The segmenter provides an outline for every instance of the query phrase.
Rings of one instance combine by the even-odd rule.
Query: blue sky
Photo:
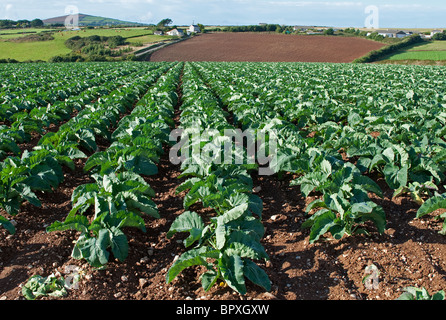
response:
[[[365,10],[368,6],[376,6],[379,19],[377,25],[381,28],[446,28],[446,0],[407,0],[403,1],[379,0],[333,0],[317,1],[307,0],[303,1],[295,0],[187,0],[74,0],[70,1],[52,0],[37,1],[33,0],[0,0],[0,19],[33,19],[37,17],[42,19],[65,15],[65,11],[68,6],[76,6],[81,13],[145,23],[156,23],[164,18],[169,18],[179,25],[187,25],[193,22],[209,25],[240,25],[264,23],[275,23],[289,25],[310,25],[344,27],[364,27],[368,16]]]

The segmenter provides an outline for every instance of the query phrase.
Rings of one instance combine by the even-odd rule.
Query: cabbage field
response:
[[[175,239],[181,242],[181,247],[166,264],[165,285],[175,287],[177,279],[191,274],[187,270],[197,270],[192,281],[199,281],[205,293],[218,286],[244,296],[254,287],[266,292],[275,291],[267,266],[274,252],[266,248],[263,209],[270,199],[263,197],[254,181],[260,176],[287,184],[296,198],[306,199],[303,224],[295,226],[304,231],[308,245],[385,235],[390,214],[379,202],[390,189],[390,198],[407,197],[417,209],[412,219],[436,218],[435,234],[446,235],[446,193],[444,186],[446,170],[446,71],[443,67],[312,63],[194,62],[125,62],[120,63],[50,64],[10,64],[0,66],[0,216],[2,252],[8,252],[8,239],[23,231],[17,221],[31,206],[37,209],[45,207],[42,197],[56,192],[62,183],[75,179],[73,172],[82,164],[84,179],[72,188],[70,210],[61,218],[47,221],[42,229],[47,233],[69,234],[75,238],[70,248],[71,257],[97,270],[106,269],[109,263],[123,263],[130,258],[132,236],[144,237],[149,225],[167,215],[155,200],[158,191],[151,183],[151,178],[160,174],[160,160],[168,161],[179,170],[175,191],[182,196],[182,212],[171,219],[163,241]],[[42,293],[32,281],[22,287],[24,297],[34,298]],[[5,255],[1,260],[3,267],[9,263]]]

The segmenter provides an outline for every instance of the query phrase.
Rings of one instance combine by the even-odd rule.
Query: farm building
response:
[[[396,38],[403,38],[407,36],[409,36],[409,34],[403,31],[398,31],[395,35]]]
[[[184,31],[180,29],[174,29],[172,30],[167,32],[167,35],[173,36],[177,36],[181,37],[184,36]]]
[[[191,25],[187,31],[188,34],[196,33],[200,33],[201,31],[200,27],[196,25]]]
[[[409,31],[407,32],[395,30],[378,30],[374,32],[376,32],[384,37],[393,38],[403,38],[409,36],[413,34],[413,32]],[[368,36],[372,33],[371,32],[367,34]]]
[[[294,26],[293,29],[294,31],[305,32],[309,30],[315,29],[317,27],[311,26]]]
[[[154,35],[159,35],[159,36],[163,35],[163,31],[160,31],[156,30],[158,31],[154,31]]]

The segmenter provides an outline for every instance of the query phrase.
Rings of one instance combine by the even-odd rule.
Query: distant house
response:
[[[163,31],[154,31],[154,35],[158,35],[159,36],[163,35]]]
[[[184,31],[180,29],[174,29],[172,30],[167,32],[167,35],[172,36],[177,36],[181,37],[184,36]]]
[[[316,35],[323,34],[323,31],[313,31],[309,30],[311,31],[307,31],[306,34],[309,35]]]
[[[380,35],[384,37],[393,38],[395,38],[398,31],[394,30],[377,30],[376,32]]]
[[[313,29],[316,27],[304,26],[294,26],[293,29],[295,31],[301,32],[305,32],[311,29]]]
[[[433,30],[431,33],[431,37],[438,33],[442,33],[442,31],[440,30]]]
[[[395,30],[376,30],[378,31],[373,31],[384,37],[391,38],[403,38],[409,36],[413,34],[413,32],[407,32]],[[370,32],[366,35],[368,36],[372,33]]]
[[[200,27],[196,25],[191,25],[187,31],[188,34],[196,33],[200,33],[201,31]]]
[[[399,31],[395,33],[395,37],[398,38],[403,38],[407,36],[408,36],[410,35],[403,31]]]

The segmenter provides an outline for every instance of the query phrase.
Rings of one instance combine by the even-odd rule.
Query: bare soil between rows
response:
[[[160,49],[151,55],[150,61],[196,61],[243,62],[247,61],[254,62],[319,62],[348,63],[369,53],[370,51],[380,49],[385,44],[360,38],[313,35],[295,35],[260,33],[212,33],[196,36],[191,39]]]
[[[145,178],[157,192],[155,200],[159,208],[162,219],[146,218],[147,233],[130,228],[125,230],[129,240],[129,257],[123,262],[112,260],[104,270],[95,270],[85,262],[71,258],[71,251],[78,234],[73,231],[46,233],[45,228],[54,221],[63,220],[71,208],[70,196],[74,188],[91,180],[83,171],[83,161],[78,161],[75,172],[66,169],[67,180],[52,194],[38,194],[44,206],[38,209],[26,203],[21,213],[15,217],[17,231],[16,235],[9,235],[4,229],[0,230],[0,298],[8,300],[24,300],[20,287],[33,275],[47,276],[53,273],[66,277],[67,267],[78,266],[81,277],[78,287],[68,290],[68,295],[58,300],[275,300],[390,300],[398,298],[406,286],[426,287],[431,293],[446,289],[446,238],[437,232],[441,229],[441,221],[435,220],[433,215],[421,220],[414,220],[417,206],[409,197],[391,199],[392,193],[379,178],[378,181],[386,194],[384,199],[374,199],[386,210],[388,221],[388,230],[381,236],[370,226],[370,236],[361,235],[321,243],[309,244],[308,230],[301,230],[301,223],[306,220],[305,207],[314,197],[304,199],[300,194],[298,188],[289,186],[290,177],[280,178],[253,175],[255,187],[260,187],[258,194],[264,201],[263,221],[266,232],[262,242],[270,258],[270,262],[258,262],[268,274],[272,283],[271,293],[248,282],[248,294],[242,296],[233,292],[230,288],[216,285],[208,293],[202,289],[199,277],[203,270],[197,267],[187,269],[170,284],[166,284],[165,275],[175,257],[185,251],[180,235],[167,240],[166,234],[173,220],[184,211],[182,202],[184,194],[176,194],[176,188],[181,183],[179,167],[172,165],[164,155],[159,166],[159,174]],[[365,274],[365,268],[373,262],[379,269],[379,289],[367,289],[362,281]],[[200,213],[206,212],[197,204],[192,209]],[[56,298],[41,298],[48,301]]]

